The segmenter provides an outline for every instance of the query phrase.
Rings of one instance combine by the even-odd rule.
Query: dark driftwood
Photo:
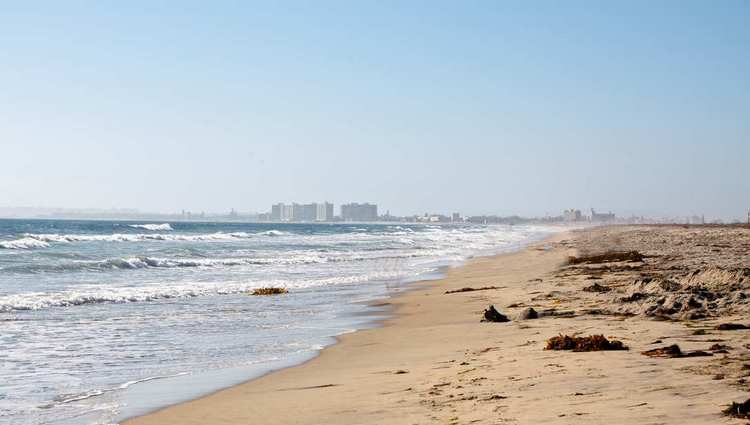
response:
[[[455,290],[450,290],[445,292],[445,294],[449,294],[460,293],[478,291],[490,290],[501,289],[500,287],[492,286],[487,286],[489,287],[484,287],[476,288],[466,287]]]
[[[740,403],[733,402],[728,408],[723,411],[724,415],[739,418],[750,419],[750,398],[744,402]]]
[[[510,320],[508,317],[502,314],[495,309],[493,305],[490,305],[489,308],[484,311],[483,316],[484,317],[483,321],[492,322],[509,322]]]
[[[749,327],[743,324],[735,323],[724,323],[719,325],[715,328],[718,330],[741,330],[750,329]]]

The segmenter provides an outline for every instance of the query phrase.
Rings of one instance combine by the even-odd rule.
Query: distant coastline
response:
[[[495,224],[508,225],[539,224],[548,225],[563,224],[567,225],[618,224],[724,224],[723,220],[716,219],[708,221],[702,216],[676,216],[654,217],[641,215],[617,216],[611,213],[605,214],[593,214],[589,216],[578,214],[571,217],[566,209],[559,215],[532,216],[487,214],[471,215],[429,213],[398,216],[388,213],[378,216],[373,220],[357,220],[343,219],[338,215],[324,221],[314,220],[271,220],[268,213],[242,212],[232,210],[225,213],[207,212],[193,213],[184,211],[179,213],[145,212],[130,208],[118,209],[31,207],[0,207],[0,219],[33,220],[90,220],[99,221],[106,220],[131,222],[237,223],[368,223],[445,224]],[[730,222],[742,223],[738,218]]]

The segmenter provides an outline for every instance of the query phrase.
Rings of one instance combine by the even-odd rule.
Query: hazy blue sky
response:
[[[3,2],[0,14],[0,205],[83,207],[134,207],[146,210],[264,211],[277,201],[373,201],[394,213],[441,212],[545,214],[569,207],[740,217],[750,208],[750,1],[487,2],[431,1],[190,2],[116,1]]]

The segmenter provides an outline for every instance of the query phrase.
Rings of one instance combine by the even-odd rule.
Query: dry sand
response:
[[[385,301],[393,307],[393,316],[379,328],[348,334],[309,362],[204,397],[124,422],[129,425],[212,424],[540,424],[694,424],[745,423],[738,419],[723,417],[721,411],[732,401],[743,401],[748,397],[744,364],[750,361],[750,331],[715,331],[717,323],[742,320],[725,302],[717,318],[710,305],[700,304],[703,320],[671,320],[648,309],[664,295],[656,293],[625,302],[637,280],[648,276],[668,280],[692,273],[689,267],[712,267],[711,256],[726,258],[709,247],[698,249],[709,228],[636,228],[624,227],[563,234],[518,253],[472,260],[465,266],[448,271],[443,280],[420,284],[417,289]],[[630,347],[628,351],[577,352],[545,350],[545,340],[561,333],[581,335],[598,334],[616,338]],[[567,265],[568,256],[622,247],[647,251],[650,256],[639,262]],[[735,270],[738,262],[749,260],[750,230],[738,228],[714,235],[735,255],[734,262],[717,264],[719,268]],[[684,350],[707,350],[714,342],[729,346],[728,352],[693,358],[654,358],[641,355],[642,351],[677,343]],[[513,320],[507,323],[479,323],[483,311],[490,303]],[[558,314],[531,320],[516,320],[524,306],[538,310],[555,309]],[[492,286],[499,289],[445,294],[449,290]],[[603,292],[582,291],[595,282],[608,289]],[[689,281],[680,281],[680,287],[666,286],[679,292],[688,290]],[[674,240],[690,245],[691,249],[674,244]],[[680,270],[680,256],[688,266]],[[705,261],[694,262],[702,254]]]

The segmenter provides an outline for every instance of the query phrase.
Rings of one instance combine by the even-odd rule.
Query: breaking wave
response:
[[[0,248],[7,249],[23,249],[44,248],[49,247],[49,243],[45,241],[29,237],[25,237],[20,239],[7,241],[0,241]]]
[[[237,232],[227,233],[219,232],[207,234],[170,234],[152,233],[134,234],[120,233],[105,235],[75,234],[25,234],[20,239],[5,241],[0,241],[0,248],[9,249],[28,249],[49,247],[51,243],[90,242],[132,242],[155,241],[230,241],[240,239],[246,239],[261,236],[283,236],[289,234],[275,229],[258,233]],[[131,225],[135,226],[152,226],[150,225]]]
[[[291,255],[283,257],[246,257],[224,258],[163,258],[148,256],[137,256],[107,259],[98,261],[76,261],[59,264],[29,264],[2,268],[5,272],[23,273],[60,272],[124,270],[132,270],[154,268],[199,268],[226,267],[248,265],[296,265],[334,263],[338,262],[392,260],[408,258],[425,257],[428,253],[408,253],[384,255],[363,255],[353,254],[333,256],[327,256],[322,254],[296,253],[290,253]]]
[[[293,282],[285,280],[270,280],[259,282],[199,282],[164,285],[158,282],[138,287],[119,287],[99,288],[95,285],[82,286],[76,289],[57,292],[33,292],[4,296],[0,296],[0,312],[38,310],[55,307],[68,307],[109,303],[113,304],[157,301],[167,299],[244,294],[261,287],[271,286],[293,288],[305,288],[357,283],[380,279],[386,280],[402,278],[406,276],[403,271],[381,271],[369,273],[335,277],[312,279],[301,282]]]
[[[144,256],[112,259],[86,264],[81,264],[81,268],[124,269],[163,268],[196,267],[206,267],[252,265],[281,264],[303,264],[322,263],[327,262],[327,258],[311,255],[310,256],[287,258],[234,258],[220,259],[198,258],[185,259],[171,258],[159,258]]]
[[[172,231],[173,229],[169,223],[165,223],[161,224],[140,224],[128,225],[131,227],[136,228],[140,228],[151,231]]]
[[[277,230],[268,230],[270,231],[266,231],[258,233],[258,235],[273,236],[281,236],[288,235],[289,233]]]

